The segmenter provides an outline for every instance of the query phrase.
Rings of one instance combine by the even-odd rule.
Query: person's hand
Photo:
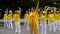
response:
[[[7,11],[9,10],[7,9],[6,9]]]
[[[39,0],[37,3],[37,6],[39,6]]]
[[[39,5],[39,0],[38,3]]]
[[[19,10],[21,10],[20,6],[19,8],[18,6]]]

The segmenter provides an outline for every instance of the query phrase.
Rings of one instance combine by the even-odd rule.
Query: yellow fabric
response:
[[[25,13],[24,18],[27,19],[27,14],[26,15]]]
[[[35,11],[34,10],[35,14],[38,14],[38,10],[39,6],[37,4]]]
[[[42,15],[44,14],[40,14],[40,18]]]
[[[11,20],[12,18],[12,14],[8,14],[8,20]]]
[[[30,22],[31,24],[35,23],[36,23],[36,16],[35,12],[32,13],[31,11],[30,16]],[[32,22],[33,20],[33,23]]]
[[[39,23],[46,23],[46,15],[42,15],[41,18],[41,22]]]
[[[14,14],[14,22],[16,22],[20,21],[20,15],[18,14]]]
[[[21,14],[21,10],[19,10],[19,14]]]
[[[15,22],[15,15],[17,14],[13,14],[13,18]]]
[[[33,12],[33,14],[31,11],[30,16],[30,23],[29,21],[30,27],[30,34],[33,34],[34,31],[34,34],[38,34],[36,22],[37,15]]]
[[[59,15],[59,21],[60,19],[60,13]]]
[[[35,18],[35,22],[38,20],[39,16],[39,14],[37,14]]]
[[[30,17],[29,21],[30,27],[30,34],[33,34],[34,31],[34,34],[38,34],[37,31],[36,20],[38,12],[38,4],[34,12],[31,12],[29,16]]]
[[[59,15],[57,14],[55,14],[55,19],[58,20],[59,20]]]
[[[43,12],[45,12],[45,15],[47,15],[47,10]]]
[[[50,22],[54,22],[55,19],[54,14],[48,14],[48,19]]]
[[[60,14],[57,15],[57,20],[60,20]]]
[[[5,11],[5,13],[8,13],[8,11]]]
[[[29,22],[29,18],[30,18],[28,14],[25,14],[24,18]]]
[[[38,34],[37,27],[36,23],[34,24],[30,24],[30,34],[33,34],[34,31],[34,34]]]
[[[28,14],[27,15],[26,17],[28,22],[29,22],[29,18],[30,18]]]
[[[4,19],[8,18],[8,15],[6,14],[4,14]]]
[[[57,20],[57,14],[55,14],[55,20]]]

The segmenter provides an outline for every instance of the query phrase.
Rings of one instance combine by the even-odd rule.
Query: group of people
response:
[[[30,30],[30,34],[38,34],[38,28],[39,30],[38,22],[38,18],[41,18],[40,19],[40,24],[42,27],[40,28],[42,28],[41,32],[43,33],[41,34],[47,34],[47,26],[49,26],[49,31],[50,31],[54,30],[52,31],[56,32],[56,30],[60,30],[60,17],[59,19],[60,15],[60,11],[56,11],[56,9],[48,11],[46,9],[46,6],[43,11],[40,11],[39,15],[38,13],[39,3],[38,1],[36,8],[37,9],[31,8],[31,10],[27,11],[26,12],[24,16],[24,19],[26,19],[27,25],[27,30]],[[21,10],[18,10],[14,12],[14,13],[13,15],[11,9],[8,13],[8,11],[5,11],[4,18],[4,27],[7,26],[9,30],[10,29],[13,29],[12,18],[14,20],[15,28],[15,32],[21,33],[20,22],[20,18]],[[48,19],[48,23],[47,25],[47,21]],[[47,13],[48,12],[48,15]],[[41,17],[39,17],[39,16],[40,16]],[[26,26],[26,23],[25,24]],[[7,24],[7,25],[6,26],[6,24]],[[58,29],[58,27],[59,27],[59,28]]]
[[[12,10],[8,10],[10,11],[6,10],[4,16],[4,27],[6,27],[10,30],[11,29],[13,29],[13,20],[14,22],[15,28],[15,32],[21,33],[19,32],[21,32],[20,27],[20,16],[21,10],[16,10],[13,15]]]
[[[33,9],[32,7],[31,11],[29,10],[30,11],[26,11],[24,18],[26,19],[27,23],[27,30],[31,29],[30,30],[30,34],[33,34],[34,31],[34,34],[38,34],[38,30],[36,29],[39,29],[39,23],[40,21],[40,26],[42,26],[41,29],[42,27],[41,33],[43,34],[47,34],[47,27],[49,30],[50,31],[57,32],[55,31],[60,30],[60,11],[58,10],[54,7],[51,8],[53,9],[47,9],[49,10],[45,9],[50,6],[46,6],[45,5],[44,10],[40,11],[38,10],[38,4],[36,8],[37,9]],[[39,18],[40,20],[41,21],[38,20]],[[39,13],[37,12],[39,11]],[[38,21],[39,21],[39,22],[38,23]],[[48,27],[48,26],[49,26],[50,27]]]

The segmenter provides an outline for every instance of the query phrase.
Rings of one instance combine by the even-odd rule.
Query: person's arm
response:
[[[4,20],[4,15],[3,18]]]
[[[20,12],[19,12],[21,15],[21,9],[22,8],[18,7]]]
[[[24,15],[24,20],[25,18],[25,13]]]
[[[8,12],[8,9],[5,10]]]
[[[42,20],[43,16],[41,16],[40,19],[40,27],[42,24]]]
[[[38,14],[38,13],[39,1],[38,1],[35,11],[36,14]]]

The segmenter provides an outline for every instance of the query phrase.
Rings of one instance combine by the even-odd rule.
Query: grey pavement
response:
[[[1,27],[0,28],[0,34],[18,34],[16,33],[15,33],[14,29],[12,30],[8,30],[7,28]],[[21,26],[21,33],[19,34],[29,34],[29,30],[28,32],[26,26]],[[60,34],[60,31],[58,30],[55,32],[51,31],[53,32],[49,32],[49,27],[47,27],[47,34]],[[41,26],[39,26],[38,33],[39,34],[41,34]]]
[[[14,30],[15,29],[11,30],[6,29],[8,28],[0,27],[0,34],[18,34],[14,32],[16,31]],[[29,34],[29,31],[27,31],[27,27],[25,26],[21,26],[21,33],[19,34]],[[49,32],[49,27],[47,27],[47,34],[60,34],[60,31],[58,30],[55,32],[51,31],[53,32]],[[38,34],[41,34],[41,26],[39,24]],[[22,23],[24,21],[25,23],[25,20],[22,20]],[[2,22],[3,22],[3,21],[2,20]]]

